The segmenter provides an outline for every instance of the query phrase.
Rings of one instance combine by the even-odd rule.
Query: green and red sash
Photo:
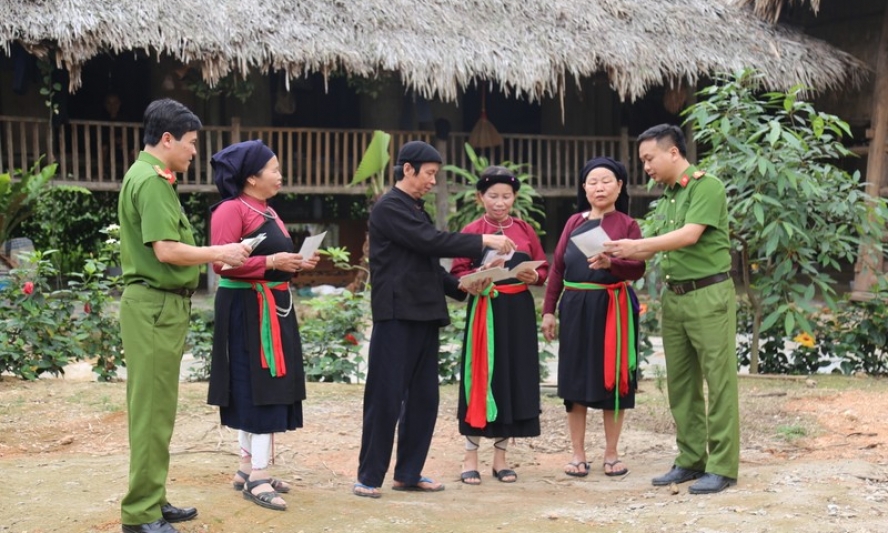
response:
[[[629,371],[636,371],[637,357],[635,338],[636,325],[629,295],[629,284],[624,281],[613,284],[582,283],[563,281],[567,290],[608,290],[609,302],[605,325],[604,352],[604,385],[606,390],[614,390],[619,384],[619,393],[615,395],[615,411],[619,411],[619,397],[628,393],[630,384]]]
[[[261,340],[260,351],[262,368],[269,370],[272,377],[282,377],[286,375],[286,365],[284,357],[278,316],[275,310],[275,301],[271,290],[288,290],[288,283],[284,281],[248,280],[234,280],[226,278],[221,278],[219,287],[234,289],[252,289],[256,291],[259,310],[260,338]]]
[[[527,285],[523,283],[496,285],[492,284],[473,299],[470,305],[468,322],[469,332],[464,349],[465,359],[463,372],[464,380],[464,392],[467,403],[466,422],[473,428],[483,428],[497,417],[497,407],[492,394],[491,383],[494,367],[494,324],[491,300],[501,294],[517,294],[527,290]]]

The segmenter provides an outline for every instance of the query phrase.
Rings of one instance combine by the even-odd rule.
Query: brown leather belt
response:
[[[195,293],[194,289],[181,288],[179,289],[164,289],[152,287],[146,283],[142,282],[141,284],[151,289],[169,293],[177,295],[183,297],[189,298]]]
[[[668,288],[676,294],[680,295],[718,283],[729,279],[729,276],[726,272],[713,275],[695,280],[682,282],[671,283],[667,282]]]

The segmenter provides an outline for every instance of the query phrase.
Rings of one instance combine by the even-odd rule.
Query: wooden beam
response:
[[[873,89],[873,109],[871,115],[872,138],[870,143],[871,147],[884,147],[888,141],[888,8],[883,8],[883,23],[876,56],[876,77]],[[884,275],[883,268],[884,258],[876,244],[864,242],[860,248],[855,271],[853,298],[865,299],[878,278]],[[884,150],[870,150],[867,157],[866,192],[874,197],[878,197],[886,180],[885,176],[888,163]]]

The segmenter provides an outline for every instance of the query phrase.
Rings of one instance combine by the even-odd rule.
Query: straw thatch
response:
[[[867,68],[852,56],[791,29],[765,22],[735,0],[258,0],[114,0],[3,0],[0,4],[0,50],[16,40],[32,49],[54,46],[56,61],[72,73],[72,87],[78,86],[80,65],[96,54],[140,49],[155,54],[168,54],[185,63],[199,64],[205,79],[211,84],[232,71],[280,69],[292,77],[343,70],[351,75],[370,77],[381,71],[398,71],[404,84],[427,96],[455,100],[460,89],[482,80],[498,82],[503,89],[534,99],[562,93],[565,81],[604,72],[621,98],[633,100],[655,85],[691,85],[715,72],[731,72],[750,65],[760,69],[769,88],[786,88],[799,82],[822,91],[860,82]]]
[[[780,16],[784,4],[788,5],[797,4],[801,5],[805,4],[809,4],[811,9],[815,14],[819,11],[820,5],[820,0],[736,0],[743,5],[752,5],[754,11],[756,15],[764,19],[776,23]]]

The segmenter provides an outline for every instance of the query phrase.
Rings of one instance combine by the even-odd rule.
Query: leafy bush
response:
[[[213,310],[203,310],[192,307],[189,325],[189,330],[186,337],[185,352],[190,351],[194,360],[189,370],[188,380],[193,381],[209,381],[211,366],[215,315]]]
[[[319,296],[302,302],[308,309],[302,316],[300,327],[306,378],[310,382],[336,382],[351,383],[355,380],[361,380],[365,377],[361,369],[364,359],[359,352],[361,343],[364,338],[363,329],[368,325],[369,303],[364,294],[353,294],[347,290],[338,295]]]
[[[100,381],[108,381],[116,377],[116,369],[123,364],[117,319],[108,313],[107,305],[114,297],[119,288],[119,279],[105,275],[107,267],[101,260],[89,259],[82,272],[72,273],[73,279],[66,290],[51,290],[49,281],[58,277],[58,271],[48,258],[54,251],[44,252],[32,252],[25,267],[12,270],[8,283],[0,289],[0,372],[9,372],[23,379],[32,380],[45,373],[56,375],[64,373],[64,367],[71,362],[97,357],[93,369]]]
[[[97,256],[103,249],[103,236],[96,229],[117,223],[117,195],[112,192],[100,192],[92,193],[85,188],[73,186],[58,186],[47,190],[35,203],[33,216],[22,223],[21,232],[32,240],[36,249],[41,250],[53,249],[58,251],[51,256],[56,268],[63,274],[82,270],[88,258]]]
[[[815,312],[815,296],[834,308],[831,270],[838,270],[840,261],[853,261],[862,242],[879,242],[888,211],[884,199],[870,197],[863,191],[858,172],[850,174],[836,165],[840,159],[854,155],[842,144],[842,137],[851,135],[848,124],[833,115],[817,111],[812,104],[803,100],[805,88],[797,85],[786,92],[761,93],[760,74],[747,69],[731,77],[718,76],[715,84],[700,91],[701,100],[686,111],[687,121],[694,126],[696,140],[709,148],[699,166],[724,180],[727,192],[731,234],[742,262],[741,273],[752,320],[748,356],[751,373],[760,372],[759,359],[763,368],[785,368],[779,340],[814,328],[807,318]],[[806,367],[816,366],[813,360]]]

